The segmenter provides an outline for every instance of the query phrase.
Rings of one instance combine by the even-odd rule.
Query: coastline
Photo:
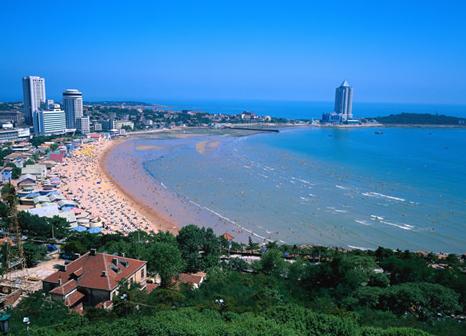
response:
[[[257,242],[280,240],[275,237],[266,237],[224,216],[216,210],[211,209],[181,195],[172,190],[168,190],[165,185],[143,167],[142,163],[138,160],[127,160],[125,153],[135,151],[141,151],[146,153],[155,152],[162,157],[165,150],[171,150],[159,145],[155,146],[137,146],[137,140],[146,138],[141,135],[137,137],[129,137],[108,149],[105,156],[101,161],[101,165],[106,174],[118,187],[120,191],[130,198],[145,210],[159,218],[169,218],[173,229],[168,231],[176,234],[181,227],[191,224],[201,227],[207,227],[213,229],[218,236],[227,232],[233,235],[238,242],[247,243],[250,237]],[[221,144],[215,138],[218,134],[205,134],[169,132],[169,139],[177,139],[181,141],[190,141],[195,138],[200,140],[195,142],[194,149],[200,156],[217,149]],[[258,132],[246,133],[246,137]],[[112,160],[112,166],[108,165],[108,160]],[[205,136],[213,138],[206,141]],[[167,226],[161,229],[167,230]]]
[[[200,227],[211,227],[218,236],[226,232],[231,233],[238,242],[247,242],[249,237],[258,242],[273,241],[281,241],[277,230],[259,226],[259,230],[247,222],[239,220],[235,215],[224,213],[221,206],[203,202],[195,197],[178,194],[175,181],[170,182],[168,190],[164,183],[168,182],[164,179],[154,175],[151,168],[142,163],[147,160],[151,161],[157,165],[164,162],[164,157],[173,150],[177,150],[180,146],[197,153],[201,156],[216,150],[219,146],[223,149],[224,143],[219,136],[225,136],[225,130],[213,130],[206,133],[204,129],[197,133],[191,129],[182,129],[181,133],[171,130],[153,137],[145,137],[141,134],[121,140],[114,141],[105,151],[101,157],[99,165],[106,175],[123,194],[135,204],[152,215],[151,221],[157,225],[159,217],[168,219],[169,224],[168,229],[175,233],[182,227],[189,224],[193,224]],[[334,246],[334,243],[322,243],[311,239],[308,243],[300,243],[327,246]],[[357,246],[365,246],[351,242],[352,245],[343,244],[344,248],[360,248]],[[284,237],[282,243],[293,243],[293,241]],[[167,230],[167,226],[159,225],[157,230]],[[421,247],[411,248],[413,250],[427,250]],[[236,133],[227,135],[235,137],[241,135]],[[394,227],[393,221],[386,225]],[[321,231],[313,231],[314,236]],[[241,134],[247,136],[254,134],[248,133]],[[435,251],[444,251],[444,249],[435,249]],[[384,246],[394,246],[392,243]]]
[[[98,168],[102,173],[113,185],[116,190],[130,200],[132,206],[145,217],[150,221],[153,231],[158,232],[169,232],[173,234],[178,233],[179,227],[172,221],[171,221],[151,207],[147,206],[136,197],[124,189],[118,181],[108,170],[106,164],[107,164],[108,156],[115,147],[129,140],[130,139],[124,139],[122,140],[112,140],[111,146],[107,146],[98,159]]]
[[[61,177],[62,182],[59,188],[62,194],[71,196],[78,205],[77,216],[87,215],[90,227],[102,227],[104,233],[118,233],[126,234],[136,230],[155,231],[153,232],[164,231],[177,232],[177,227],[170,221],[164,218],[150,208],[145,207],[123,190],[112,176],[105,169],[105,159],[114,147],[122,141],[100,140],[93,143],[85,144],[79,149],[75,151],[73,156],[66,159],[62,165],[56,166],[55,171]]]

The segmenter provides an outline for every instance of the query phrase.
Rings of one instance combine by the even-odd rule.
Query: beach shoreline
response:
[[[108,156],[115,147],[130,139],[120,139],[118,140],[112,140],[112,144],[105,148],[98,160],[98,168],[120,193],[131,200],[132,203],[135,208],[150,221],[156,232],[169,232],[173,234],[177,234],[179,230],[178,226],[172,221],[168,219],[154,208],[145,205],[136,197],[125,190],[120,184],[116,178],[114,178],[107,168],[106,163],[107,165]]]
[[[76,150],[71,158],[66,158],[63,164],[55,168],[55,172],[61,176],[62,182],[59,188],[62,194],[71,196],[78,205],[77,216],[82,216],[83,212],[89,219],[89,226],[102,227],[104,233],[118,233],[126,234],[136,230],[143,230],[149,232],[169,231],[175,234],[178,229],[174,223],[161,215],[153,209],[146,207],[131,195],[126,192],[106,169],[105,165],[106,157],[115,147],[125,141],[100,139],[99,141],[82,145],[80,149]]]
[[[236,241],[246,243],[250,238],[257,242],[263,242],[277,240],[261,235],[221,214],[221,209],[212,209],[176,193],[176,191],[167,188],[157,177],[152,175],[144,166],[141,160],[134,160],[134,156],[128,160],[126,156],[128,152],[139,152],[143,155],[155,155],[155,158],[162,156],[172,148],[166,148],[162,145],[138,145],[138,140],[147,139],[144,135],[139,137],[129,137],[108,149],[105,156],[101,162],[102,169],[106,171],[107,176],[112,180],[127,197],[133,199],[137,204],[161,217],[169,218],[176,229],[168,230],[176,235],[179,228],[190,224],[213,229],[217,235],[228,233],[234,236]],[[203,156],[218,149],[222,141],[218,138],[219,134],[205,134],[169,132],[169,140],[177,139],[181,141],[190,141],[194,138],[192,150]],[[159,141],[166,138],[154,138]],[[242,135],[248,136],[253,134],[246,133]],[[158,154],[148,154],[152,152]]]

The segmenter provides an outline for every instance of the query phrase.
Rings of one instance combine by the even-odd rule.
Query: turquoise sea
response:
[[[151,103],[161,104],[167,107],[175,110],[190,109],[212,113],[237,114],[246,110],[251,111],[259,115],[270,115],[276,117],[282,117],[290,119],[305,119],[320,118],[324,113],[333,111],[333,102],[291,101],[238,100],[179,100],[167,101],[155,100]],[[419,113],[442,114],[459,117],[466,117],[466,105],[430,104],[382,103],[356,102],[353,103],[353,112],[356,118],[382,116],[406,112],[411,113]]]
[[[156,145],[163,150],[148,152],[135,152],[146,170],[154,179],[154,184],[161,185],[169,192],[184,200],[192,206],[208,211],[223,220],[236,224],[260,237],[291,243],[307,243],[346,247],[375,248],[380,245],[392,248],[441,251],[464,253],[466,249],[466,129],[410,128],[383,128],[383,134],[375,134],[374,129],[364,128],[342,129],[304,128],[300,129],[286,129],[277,134],[261,134],[244,137],[221,136],[217,135],[180,139],[166,139],[144,138],[132,140],[135,146]],[[201,153],[195,147],[202,141],[214,144]]]

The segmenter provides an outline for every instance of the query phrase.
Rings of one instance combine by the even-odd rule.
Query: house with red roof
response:
[[[50,153],[49,156],[49,160],[58,163],[62,163],[65,156],[66,155],[62,152],[58,152],[60,153]]]
[[[66,265],[60,266],[59,270],[43,280],[43,289],[47,292],[55,299],[62,300],[67,307],[78,312],[82,312],[85,306],[110,308],[113,298],[118,295],[118,291],[121,285],[129,286],[134,283],[139,284],[143,290],[146,285],[146,261],[103,253],[98,253],[94,250],[92,250]]]
[[[206,273],[204,272],[198,272],[196,273],[180,273],[176,281],[177,284],[183,284],[187,285],[193,289],[198,289],[206,278]]]

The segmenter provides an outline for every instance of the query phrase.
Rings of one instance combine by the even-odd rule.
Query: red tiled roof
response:
[[[64,158],[64,154],[62,153],[50,153],[49,158],[49,160],[54,161],[60,163],[62,163]]]
[[[146,286],[146,290],[147,294],[149,294],[154,290],[159,287],[157,286],[159,285],[152,283],[147,283]]]
[[[50,291],[50,293],[64,296],[71,292],[73,290],[77,288],[77,283],[75,280],[71,279],[63,284],[63,285],[57,287]]]
[[[73,276],[80,277],[83,273],[84,272],[82,268],[80,268],[78,269],[71,274],[75,275]]]
[[[223,238],[228,241],[232,241],[234,238],[235,237],[231,234],[227,232],[226,232],[223,234]]]
[[[80,287],[99,289],[110,291],[117,287],[120,281],[126,279],[142,268],[147,262],[130,258],[111,255],[103,253],[97,253],[93,256],[89,252],[65,266],[65,270],[56,272],[47,277],[44,282],[57,284],[59,280],[66,281],[76,277],[77,286]],[[118,259],[117,265],[112,264],[113,259]]]
[[[67,297],[66,296],[65,302],[64,300],[65,305],[69,307],[74,305],[75,304],[84,297],[84,294],[83,294],[77,290],[76,291],[72,293]]]
[[[179,282],[182,283],[193,285],[195,284],[198,285],[203,281],[206,275],[206,273],[202,272],[199,272],[195,273],[180,273],[178,279]]]

